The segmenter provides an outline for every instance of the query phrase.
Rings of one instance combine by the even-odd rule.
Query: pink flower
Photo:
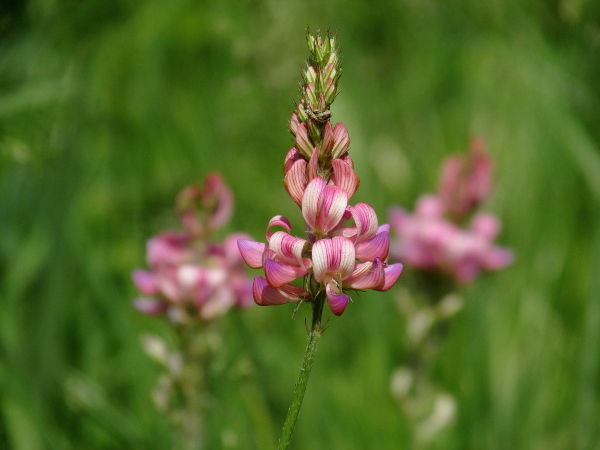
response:
[[[443,165],[438,192],[439,197],[447,213],[453,220],[458,221],[468,214],[485,200],[490,194],[492,190],[492,181],[491,174],[493,162],[486,150],[484,141],[480,138],[475,138],[471,143],[469,155],[465,157],[461,156],[450,156]]]
[[[188,186],[179,193],[176,199],[176,210],[180,216],[180,219],[186,232],[194,236],[202,237],[206,236],[227,223],[231,216],[233,208],[233,195],[219,174],[215,173],[210,173],[202,186],[196,185]]]
[[[350,298],[348,292],[360,289],[388,290],[394,283],[402,271],[402,264],[387,265],[389,245],[389,225],[378,226],[376,213],[367,203],[360,203],[352,207],[348,203],[359,187],[360,181],[349,153],[350,139],[348,131],[343,123],[332,124],[330,107],[338,92],[338,83],[341,73],[341,65],[335,46],[335,39],[329,35],[325,42],[308,34],[307,38],[313,54],[303,75],[302,95],[290,120],[289,128],[294,138],[294,145],[286,154],[283,167],[285,189],[302,211],[307,239],[292,236],[289,221],[281,216],[274,216],[267,228],[267,243],[242,239],[238,241],[239,250],[245,262],[252,268],[264,270],[264,276],[255,277],[253,288],[254,301],[260,305],[272,305],[305,300],[321,308],[324,294],[334,314],[342,314]],[[271,227],[280,226],[283,230],[272,232]],[[299,278],[303,278],[302,288],[296,284]],[[352,225],[347,226],[348,220],[354,220]],[[320,318],[320,312],[313,317]]]
[[[499,231],[499,224],[496,218],[489,214],[479,214],[474,217],[469,228],[463,230],[443,217],[439,199],[431,196],[423,196],[418,201],[415,213],[411,214],[400,208],[392,208],[389,212],[390,223],[396,237],[391,246],[391,255],[394,260],[402,262],[418,269],[436,270],[448,273],[461,283],[468,283],[473,281],[481,271],[493,271],[502,269],[511,263],[514,257],[512,251],[506,248],[495,246],[493,242]]]
[[[256,277],[253,290],[255,302],[260,305],[272,305],[314,298],[317,292],[310,293],[305,289],[291,283],[298,278],[311,276],[325,292],[332,311],[337,315],[342,314],[350,298],[346,291],[361,289],[388,290],[395,282],[403,269],[401,264],[387,265],[389,242],[389,225],[378,226],[376,214],[368,204],[360,203],[353,207],[347,204],[348,194],[340,187],[328,184],[320,177],[316,177],[307,185],[301,203],[309,240],[291,236],[291,225],[285,217],[276,216],[271,220],[267,229],[267,244],[243,239],[238,241],[239,250],[243,258],[251,268],[264,268],[265,277]],[[271,231],[274,226],[281,226],[285,231]],[[346,227],[346,221],[353,219],[354,225]]]
[[[222,244],[207,241],[207,233],[229,220],[232,202],[231,194],[219,175],[213,174],[207,178],[203,188],[187,187],[178,195],[177,204],[186,232],[165,231],[150,239],[147,244],[147,259],[150,270],[135,270],[132,275],[134,283],[143,296],[134,301],[136,308],[147,315],[167,314],[174,320],[181,320],[191,315],[205,321],[223,314],[233,307],[247,307],[253,303],[252,282],[244,273],[244,262],[237,247],[237,239],[248,239],[247,235],[239,233],[228,236]]]

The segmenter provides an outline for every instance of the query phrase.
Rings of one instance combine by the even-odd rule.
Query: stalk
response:
[[[317,295],[313,304],[313,311],[312,326],[307,337],[307,344],[301,367],[299,378],[294,390],[293,396],[283,428],[278,447],[279,450],[287,449],[291,443],[291,439],[304,397],[318,346],[319,341],[324,331],[321,325],[321,320],[325,297],[324,291]]]

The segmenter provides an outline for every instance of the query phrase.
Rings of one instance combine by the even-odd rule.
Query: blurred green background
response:
[[[287,124],[297,98],[301,62],[306,58],[305,27],[339,30],[344,72],[332,119],[347,124],[361,187],[353,201],[369,201],[383,220],[391,203],[411,208],[420,193],[434,190],[440,163],[448,153],[465,152],[471,135],[483,135],[496,162],[496,192],[485,208],[499,215],[505,226],[500,241],[516,250],[517,262],[503,272],[482,277],[465,292],[467,304],[454,321],[433,373],[437,382],[458,399],[459,413],[454,426],[440,434],[431,446],[437,449],[600,449],[600,221],[600,3],[592,0],[456,1],[410,0],[373,2],[241,0],[237,1],[3,0],[0,11],[0,448],[29,449],[169,448],[172,436],[149,398],[161,370],[142,352],[138,336],[148,330],[167,335],[166,324],[133,311],[130,270],[144,266],[145,240],[162,229],[177,226],[170,207],[178,190],[214,170],[221,171],[236,196],[236,211],[228,231],[243,230],[261,240],[270,217],[285,214],[300,232],[301,213],[282,188],[282,159],[292,143]],[[321,345],[292,445],[299,449],[410,448],[408,427],[389,390],[390,375],[404,360],[404,327],[391,292],[363,294],[352,303],[341,318],[332,318]],[[304,353],[306,307],[292,320],[293,305],[232,313],[224,319],[221,352],[209,369],[211,380],[210,448],[274,448]]]

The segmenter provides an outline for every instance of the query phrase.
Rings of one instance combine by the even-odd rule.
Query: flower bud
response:
[[[298,111],[294,111],[289,123],[290,129],[291,134],[295,136],[297,131],[298,126],[300,122],[298,115]]]
[[[334,79],[328,78],[322,94],[325,102],[329,105],[333,102],[337,94],[337,87],[333,80]]]
[[[308,119],[308,115],[307,111],[305,107],[305,103],[304,99],[301,99],[300,103],[298,106],[297,110],[296,110],[299,122],[306,122]]]
[[[312,83],[316,83],[318,78],[317,73],[314,67],[315,66],[309,66],[306,71],[304,76],[307,84]]]
[[[319,121],[313,118],[312,118],[307,121],[309,135],[313,143],[319,145],[322,139],[322,132],[321,134],[322,127]]]
[[[319,153],[321,157],[322,156],[327,156],[331,155],[334,143],[334,137],[333,128],[328,120],[324,126],[323,131],[323,135]]]
[[[316,106],[318,103],[318,96],[316,90],[315,83],[311,82],[306,86],[305,93],[305,97],[307,101],[309,106]]]
[[[308,29],[306,30],[307,34],[307,39],[309,51],[313,54],[316,52],[316,41],[315,37],[311,35]]]
[[[307,159],[309,159],[313,151],[313,145],[310,139],[309,134],[308,127],[305,121],[298,126],[296,134],[295,146],[298,151]]]
[[[333,129],[334,145],[331,153],[333,159],[339,158],[342,155],[347,151],[350,145],[350,140],[348,132],[344,124],[340,122],[335,125]]]
[[[325,80],[331,79],[334,80],[338,72],[334,64],[329,63],[324,69],[322,73],[322,79]]]

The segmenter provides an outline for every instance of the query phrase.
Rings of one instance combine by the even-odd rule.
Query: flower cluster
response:
[[[334,36],[328,33],[324,39],[306,34],[311,55],[304,73],[301,99],[290,121],[290,130],[296,140],[284,159],[284,185],[291,198],[300,206],[306,226],[306,239],[292,236],[290,222],[284,216],[274,216],[269,223],[266,234],[267,244],[240,238],[238,245],[243,258],[251,268],[264,268],[265,277],[258,276],[254,279],[253,292],[255,302],[260,305],[273,305],[302,300],[311,301],[324,291],[333,314],[342,315],[350,298],[348,292],[363,289],[388,290],[395,282],[403,269],[401,264],[387,265],[389,242],[389,225],[378,225],[377,217],[372,207],[364,202],[352,206],[347,204],[358,188],[360,181],[348,152],[350,141],[346,127],[341,122],[332,127],[330,107],[336,96],[341,69],[339,55]],[[301,277],[305,278],[302,286],[294,285],[293,281]],[[274,226],[284,229],[275,231]]]
[[[209,320],[224,313],[232,307],[245,307],[252,304],[252,284],[244,273],[244,264],[237,247],[237,239],[249,237],[241,233],[232,234],[221,244],[211,242],[207,239],[211,233],[226,223],[231,216],[233,203],[232,194],[219,175],[213,173],[207,177],[203,186],[190,186],[182,190],[177,197],[175,207],[184,231],[165,231],[150,239],[147,244],[147,260],[150,270],[135,270],[132,276],[136,286],[143,296],[135,300],[135,305],[138,310],[150,315],[166,314],[173,320],[179,322],[195,316],[201,320]]]
[[[451,274],[458,282],[465,283],[473,281],[482,270],[491,271],[502,269],[513,261],[512,250],[494,245],[494,241],[500,232],[500,224],[497,218],[491,214],[480,212],[474,215],[467,228],[462,228],[459,223],[488,197],[492,189],[491,175],[492,161],[486,152],[483,142],[476,138],[472,143],[469,155],[465,158],[450,156],[443,165],[441,180],[437,195],[423,195],[418,200],[413,214],[397,207],[390,208],[389,217],[392,228],[397,237],[393,242],[390,250],[392,258],[419,269],[438,270]]]

